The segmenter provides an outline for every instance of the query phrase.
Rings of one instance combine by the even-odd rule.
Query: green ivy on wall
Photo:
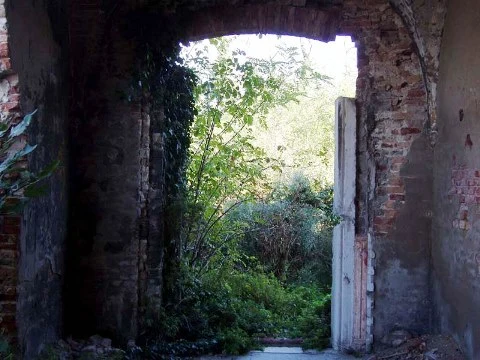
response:
[[[194,116],[194,90],[196,78],[192,71],[182,65],[182,60],[179,56],[180,47],[172,29],[171,33],[164,32],[160,34],[155,31],[159,18],[155,16],[145,16],[142,20],[137,22],[141,26],[137,32],[140,45],[138,50],[139,58],[134,83],[128,97],[129,101],[143,104],[142,110],[148,113],[150,120],[150,182],[158,191],[155,199],[148,199],[156,202],[155,213],[147,215],[151,218],[156,216],[159,223],[161,239],[150,239],[153,241],[162,243],[163,250],[162,279],[162,297],[164,304],[175,300],[177,296],[182,244],[182,220],[185,207],[186,171],[190,141],[190,129]]]

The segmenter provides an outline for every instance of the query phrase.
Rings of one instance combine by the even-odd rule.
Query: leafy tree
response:
[[[207,269],[212,259],[222,251],[226,251],[230,257],[236,257],[229,252],[228,244],[234,241],[239,229],[228,222],[228,230],[223,220],[225,215],[244,202],[264,196],[268,193],[271,183],[263,176],[267,169],[279,171],[281,164],[278,160],[267,156],[262,148],[254,143],[255,124],[265,128],[267,115],[274,108],[298,101],[307,91],[307,84],[322,84],[328,79],[297,59],[298,48],[283,48],[278,51],[283,55],[278,59],[262,59],[247,57],[243,51],[237,50],[229,53],[229,41],[224,38],[211,40],[219,55],[213,62],[206,48],[193,48],[187,61],[200,78],[195,94],[197,114],[191,130],[192,142],[190,149],[190,162],[187,172],[188,211],[186,218],[185,250],[188,266],[202,271]]]

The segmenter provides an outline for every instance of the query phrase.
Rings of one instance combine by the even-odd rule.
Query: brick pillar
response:
[[[16,291],[18,267],[18,244],[20,233],[20,217],[14,216],[0,216],[0,334],[12,340],[16,339],[16,323],[15,319],[17,299],[17,291]]]
[[[144,259],[139,255],[146,248],[146,196],[148,192],[149,118],[142,109],[138,99],[128,101],[128,95],[133,85],[137,84],[135,69],[137,50],[135,40],[124,38],[127,16],[122,8],[111,12],[101,0],[75,0],[71,2],[70,26],[72,91],[70,134],[71,164],[70,191],[70,216],[66,290],[66,333],[81,337],[98,333],[112,338],[120,344],[137,337],[139,297],[142,293],[139,268],[145,270]]]
[[[0,334],[15,342],[17,333],[16,324],[17,292],[16,288],[18,277],[18,250],[20,234],[20,216],[0,215]],[[11,64],[8,38],[7,21],[3,1],[0,1],[0,111],[0,122],[18,121],[20,117],[19,108],[18,77],[13,71]]]

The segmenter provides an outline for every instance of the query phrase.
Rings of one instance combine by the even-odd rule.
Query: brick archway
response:
[[[355,99],[338,99],[337,115],[335,121],[336,154],[335,159],[335,211],[344,221],[335,229],[333,237],[332,306],[332,345],[335,350],[350,350],[363,351],[372,344],[367,342],[367,295],[368,249],[367,242],[362,239],[355,241],[355,201],[357,149],[356,129],[357,125]],[[249,26],[243,19],[239,27],[239,22],[229,22],[229,16],[236,13],[228,8],[215,9],[203,15],[195,14],[191,18],[200,19],[198,23],[185,21],[191,26],[186,28],[186,39],[204,39],[210,36],[216,37],[223,34],[254,33],[296,34],[307,34],[312,38],[329,39],[332,35],[322,30],[313,35],[306,30],[312,27],[309,23],[303,29],[300,24],[305,24],[304,17],[310,13],[306,11],[289,11],[293,8],[285,6],[277,7],[268,6],[269,10],[262,6],[248,6],[239,13],[249,14],[255,11],[259,18],[252,17],[252,21]],[[309,17],[315,23],[328,17],[328,13],[322,11],[320,16],[316,9]],[[291,24],[285,27],[272,23],[263,24],[261,19],[273,19],[280,24]],[[338,14],[335,10],[332,14],[334,20],[326,22],[328,28],[336,21],[338,27]],[[265,13],[271,14],[276,10],[277,16],[263,18]],[[289,22],[281,21],[283,15],[287,16]],[[214,20],[218,15],[220,20],[216,27]],[[199,30],[195,30],[197,26],[201,26]],[[297,26],[296,30],[290,27]]]
[[[202,9],[196,12],[189,12],[181,16],[182,37],[191,41],[228,35],[253,34],[258,33],[267,34],[286,35],[310,38],[325,42],[334,40],[338,32],[341,16],[340,8],[333,6],[320,6],[310,7],[287,5],[279,5],[275,3],[265,4],[248,4],[241,6],[225,6]]]
[[[10,330],[10,323],[16,322],[21,347],[30,358],[46,343],[62,335],[62,305],[65,301],[84,322],[86,331],[113,336],[122,342],[141,333],[140,319],[144,314],[140,299],[160,297],[162,280],[162,243],[154,235],[152,224],[161,214],[152,204],[161,203],[162,193],[152,176],[151,149],[159,145],[148,112],[148,103],[126,103],[118,94],[131,86],[141,38],[127,32],[132,13],[141,8],[148,14],[143,1],[132,0],[118,6],[97,0],[71,0],[69,17],[63,16],[67,10],[65,6],[51,7],[34,2],[28,6],[7,5],[12,64],[3,75],[19,73],[21,104],[25,110],[44,101],[47,111],[40,119],[46,125],[37,129],[34,136],[48,136],[48,152],[65,154],[70,165],[57,182],[70,186],[56,186],[49,199],[51,205],[39,203],[28,210],[19,240],[20,262],[15,262],[17,278],[9,278],[8,289],[19,289],[6,317],[0,317],[0,327]],[[356,325],[352,346],[365,347],[398,326],[421,333],[430,330],[429,261],[431,185],[431,155],[425,79],[411,31],[387,0],[339,0],[233,1],[184,1],[169,10],[169,18],[180,24],[178,40],[242,33],[268,32],[301,36],[327,41],[337,35],[351,35],[357,44],[359,76],[357,83],[357,160],[355,247],[362,256],[360,263],[363,288],[359,289],[359,310],[365,319]],[[68,205],[71,214],[68,225],[64,214],[54,227],[55,218],[48,218],[45,208],[55,210],[55,215]],[[23,18],[31,19],[38,31],[24,36]],[[39,329],[53,317],[55,322],[40,342]],[[25,54],[40,56],[32,69],[25,65]],[[157,31],[169,31],[170,23],[159,21]],[[43,295],[62,292],[62,282],[67,286],[66,297]],[[46,89],[54,89],[60,100],[48,97]],[[42,46],[47,47],[53,56],[42,57]],[[32,279],[41,279],[41,288],[33,286]],[[51,23],[51,18],[66,19],[64,23]],[[66,243],[70,248],[70,256],[66,262]],[[67,47],[54,46],[62,40]],[[31,304],[37,304],[36,311],[31,311]],[[52,70],[49,78],[44,68]]]

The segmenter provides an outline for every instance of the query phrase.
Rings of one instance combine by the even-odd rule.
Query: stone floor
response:
[[[244,356],[228,356],[206,357],[202,357],[198,360],[251,360],[325,360],[351,360],[356,358],[351,356],[340,354],[333,350],[327,350],[319,352],[303,352],[301,348],[297,347],[268,347],[261,351],[253,351]]]

